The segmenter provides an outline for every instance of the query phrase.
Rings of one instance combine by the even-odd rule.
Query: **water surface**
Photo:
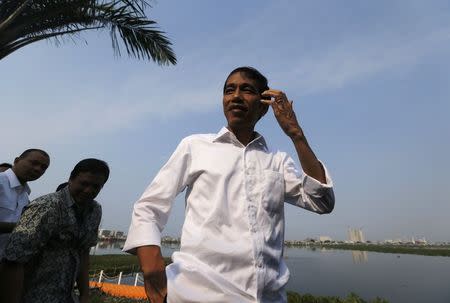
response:
[[[450,257],[440,257],[355,251],[339,250],[295,248],[285,248],[285,260],[290,270],[291,274],[287,289],[302,293],[310,293],[314,295],[324,295],[345,297],[351,292],[355,292],[366,300],[373,299],[378,296],[386,299],[393,303],[399,302],[416,303],[450,303]],[[90,253],[101,254],[122,254],[120,249],[124,242],[100,244]],[[176,245],[163,245],[161,254],[168,256],[180,248]],[[134,280],[130,278],[125,280]]]

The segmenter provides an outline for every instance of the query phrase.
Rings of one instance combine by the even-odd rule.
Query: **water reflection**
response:
[[[351,250],[353,262],[355,264],[359,264],[368,262],[368,256],[367,251],[357,251]]]
[[[108,241],[99,241],[95,247],[91,248],[91,252],[89,252],[93,255],[98,254],[115,254],[120,253],[123,247],[125,241],[123,240],[110,240]]]
[[[366,251],[361,251],[351,250],[352,258],[354,264],[358,264],[367,263],[368,261],[368,252]],[[300,249],[308,251],[317,252],[318,251],[322,253],[332,253],[336,252],[336,248],[330,248],[322,246],[323,247],[315,246],[307,246],[300,248]],[[285,258],[288,258],[287,251],[289,250],[285,250],[284,255]]]

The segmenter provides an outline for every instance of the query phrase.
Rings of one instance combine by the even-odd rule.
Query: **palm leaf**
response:
[[[56,39],[67,36],[71,37],[87,30],[109,29],[114,53],[120,55],[121,49],[125,49],[128,55],[139,59],[152,60],[161,65],[176,64],[176,57],[171,47],[171,43],[163,31],[159,30],[156,22],[147,18],[144,11],[149,5],[147,1],[141,0],[120,0],[110,1],[76,0],[0,0],[0,59],[31,43],[50,38]]]

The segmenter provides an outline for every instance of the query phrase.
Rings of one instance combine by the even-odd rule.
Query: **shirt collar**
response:
[[[4,172],[8,179],[11,188],[18,188],[23,187],[26,191],[29,195],[31,191],[27,183],[26,183],[23,185],[22,185],[12,169],[10,168]]]
[[[66,206],[71,207],[75,204],[75,202],[70,194],[68,185],[65,188],[61,189],[62,195],[63,193],[63,198],[66,205]]]
[[[213,140],[213,142],[228,142],[237,143],[241,145],[242,147],[242,144],[230,130],[226,127],[222,127],[221,129],[216,135]],[[268,148],[265,140],[263,136],[257,132],[255,132],[255,139],[250,142],[249,145],[254,144],[256,144],[262,148],[263,150],[268,151]]]

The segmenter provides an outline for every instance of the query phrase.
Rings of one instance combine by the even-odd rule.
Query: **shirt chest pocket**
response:
[[[283,206],[284,198],[284,184],[283,175],[278,172],[269,170],[262,170],[262,185],[263,187],[261,193],[262,197],[262,206],[267,212],[271,214],[280,212]]]

